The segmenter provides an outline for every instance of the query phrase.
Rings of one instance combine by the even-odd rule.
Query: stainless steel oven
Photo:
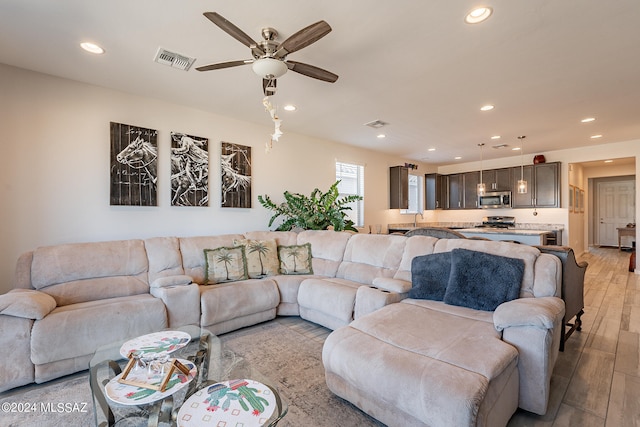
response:
[[[501,191],[499,192],[488,192],[483,195],[478,195],[478,207],[487,209],[492,208],[512,208],[512,195],[511,191]]]

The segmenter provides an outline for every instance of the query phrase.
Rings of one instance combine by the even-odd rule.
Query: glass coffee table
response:
[[[282,401],[276,388],[269,384],[269,380],[253,368],[242,358],[223,348],[220,339],[208,331],[195,326],[185,326],[126,340],[122,340],[98,348],[90,362],[90,383],[93,400],[96,426],[155,426],[197,427],[217,424],[216,419],[241,415],[244,410],[252,414],[250,425],[274,426],[286,415],[288,408]],[[159,350],[157,346],[149,346],[145,339],[162,337],[162,351],[170,352],[170,360],[178,359],[189,374],[177,370],[170,377],[163,391],[119,382],[129,361],[122,353],[127,354],[135,348]],[[145,376],[147,372],[167,372],[151,362],[140,368],[141,362],[127,372],[126,380]]]

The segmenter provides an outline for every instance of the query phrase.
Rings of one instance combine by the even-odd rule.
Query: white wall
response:
[[[257,203],[257,194],[269,194],[277,203],[285,190],[307,194],[317,187],[324,191],[335,181],[335,159],[365,164],[365,224],[386,224],[402,220],[396,211],[388,210],[389,166],[403,164],[406,160],[327,141],[286,133],[286,120],[282,125],[285,134],[270,153],[265,153],[264,145],[273,129],[266,113],[264,126],[235,120],[182,106],[31,72],[0,64],[0,157],[4,161],[0,173],[0,195],[2,202],[0,229],[0,294],[10,289],[16,260],[20,254],[39,246],[63,243],[175,235],[180,236],[217,234],[266,229],[271,214]],[[109,204],[110,163],[109,126],[110,121],[157,129],[159,157],[158,207],[116,207]],[[209,138],[210,168],[210,207],[170,207],[169,156],[171,130]],[[220,141],[252,146],[252,209],[220,208],[219,162]]]

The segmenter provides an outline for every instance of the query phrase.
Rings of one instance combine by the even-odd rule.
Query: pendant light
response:
[[[527,137],[525,136],[518,136],[519,141],[520,139],[521,147],[521,178],[522,179],[518,180],[517,187],[517,192],[520,194],[526,194],[528,191],[528,184],[526,180],[524,180],[523,171],[523,156],[524,152],[523,145],[523,140]]]
[[[480,147],[481,151],[481,160],[480,177],[480,181],[477,185],[477,193],[480,197],[481,196],[485,194],[485,188],[486,190],[485,184],[483,181],[483,148],[485,144],[483,143],[479,143],[478,146]]]

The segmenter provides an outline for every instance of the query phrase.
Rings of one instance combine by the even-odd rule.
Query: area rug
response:
[[[326,386],[321,358],[322,342],[310,338],[281,322],[271,321],[220,336],[224,347],[231,351],[235,357],[232,375],[249,375],[268,382],[279,390],[283,400],[288,406],[288,413],[277,426],[286,427],[333,427],[337,426],[350,427],[379,427],[383,425],[340,398],[332,394]],[[45,427],[62,425],[73,426],[94,426],[93,409],[87,371],[37,386],[31,385],[0,395],[1,408],[0,423],[3,427]]]

